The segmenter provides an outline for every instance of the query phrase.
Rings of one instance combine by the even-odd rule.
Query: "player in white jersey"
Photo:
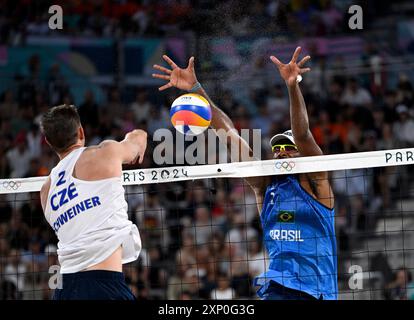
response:
[[[137,228],[128,218],[125,191],[122,185],[122,164],[142,163],[147,143],[146,131],[136,130],[127,133],[123,141],[106,140],[96,146],[85,147],[85,136],[76,107],[67,105],[63,105],[52,108],[43,115],[41,121],[41,128],[47,142],[59,157],[60,161],[52,171],[40,192],[41,201],[45,216],[58,238],[58,255],[62,277],[62,289],[55,289],[54,300],[69,299],[136,299],[126,284],[122,270],[122,264],[137,260],[141,249],[141,239]]]

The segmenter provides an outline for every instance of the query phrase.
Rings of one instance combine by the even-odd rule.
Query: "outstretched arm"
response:
[[[147,133],[140,129],[135,129],[125,135],[125,138],[120,142],[112,140],[105,140],[99,144],[99,148],[109,157],[116,160],[121,164],[133,164],[137,163],[141,164],[143,161],[145,152],[147,145]]]
[[[304,57],[300,62],[296,63],[302,47],[297,47],[290,62],[286,64],[281,63],[276,57],[272,56],[270,58],[274,64],[278,67],[281,77],[284,79],[288,89],[290,102],[290,111],[291,127],[295,143],[301,156],[312,156],[323,155],[322,151],[316,142],[310,130],[308,116],[305,102],[299,86],[298,76],[306,72],[310,71],[310,68],[302,68],[305,63],[311,58],[308,56]],[[316,198],[329,208],[333,208],[333,197],[331,188],[329,182],[327,172],[316,172],[312,173],[308,173],[307,176],[312,184],[316,187]]]
[[[310,56],[304,57],[300,62],[296,63],[298,57],[302,48],[298,47],[295,51],[290,62],[286,64],[281,63],[276,57],[272,56],[270,58],[274,64],[278,67],[279,71],[287,86],[289,95],[290,105],[290,111],[291,127],[294,138],[299,151],[302,156],[310,156],[323,155],[322,151],[315,141],[309,127],[309,121],[305,102],[300,89],[298,79],[297,81],[298,76],[306,72],[310,71],[310,68],[301,68],[310,58]]]
[[[126,134],[125,139],[120,142],[113,140],[106,140],[101,142],[96,149],[99,150],[99,154],[96,154],[96,158],[105,164],[104,177],[101,179],[112,177],[120,176],[122,171],[122,164],[135,164],[137,161],[140,165],[143,161],[147,143],[147,133],[139,128]],[[40,192],[41,205],[44,211],[46,210],[46,204],[51,182],[50,175],[42,186]],[[101,163],[99,167],[102,167]]]
[[[231,154],[231,144],[239,146],[238,158],[237,161],[243,160],[243,155],[250,155],[252,152],[248,144],[237,132],[232,121],[210,98],[204,89],[200,85],[195,93],[196,93],[206,98],[210,105],[212,110],[212,118],[211,125],[215,130],[222,129],[227,133],[225,140],[221,142],[226,144],[229,151]],[[190,57],[187,69],[179,68],[168,56],[164,55],[163,59],[170,65],[171,69],[166,68],[159,65],[153,65],[154,68],[164,73],[165,74],[152,74],[153,77],[169,81],[169,82],[158,89],[161,91],[173,87],[186,91],[190,91],[198,82],[195,72],[194,65],[194,57]],[[246,180],[251,186],[255,190],[262,187],[264,178],[246,178]],[[236,161],[236,158],[231,160]]]

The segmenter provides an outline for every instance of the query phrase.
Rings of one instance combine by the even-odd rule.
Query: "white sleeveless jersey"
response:
[[[127,263],[137,259],[141,249],[141,241],[137,226],[128,220],[127,209],[128,205],[125,198],[121,177],[117,177],[93,181],[86,181],[75,178],[72,175],[75,164],[85,148],[77,148],[58,163],[56,167],[50,173],[51,183],[45,208],[45,217],[54,230],[59,241],[57,253],[61,267],[60,273],[72,273],[80,271],[103,261],[111,255],[121,244],[123,250],[122,263]]]

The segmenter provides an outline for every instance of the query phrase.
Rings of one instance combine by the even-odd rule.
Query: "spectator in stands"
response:
[[[120,125],[124,134],[133,130],[139,126],[136,120],[135,119],[134,113],[131,109],[127,109],[124,113],[121,120],[120,121]]]
[[[212,290],[216,289],[217,287],[217,274],[218,270],[217,261],[215,256],[210,256],[209,259],[206,270],[206,274],[205,275],[201,277],[200,282],[201,282],[199,294],[200,294],[200,298],[205,299],[209,299],[211,295]]]
[[[111,137],[112,131],[115,126],[111,117],[110,119],[110,115],[106,108],[102,110],[100,110],[99,125],[98,131],[97,134],[101,140],[109,139],[113,137]]]
[[[184,277],[182,283],[185,287],[182,287],[184,291],[188,291],[193,298],[194,299],[198,297],[199,297],[199,292],[201,280],[200,280],[203,275],[204,277],[204,272],[202,271],[200,272],[197,267],[196,267],[189,269],[185,272]]]
[[[138,285],[139,277],[137,268],[131,267],[130,266],[123,269],[125,269],[125,280],[127,284],[133,293],[136,298],[138,295]]]
[[[119,90],[117,88],[113,87],[108,90],[108,97],[107,102],[104,108],[105,109],[107,113],[109,118],[112,119],[112,122],[117,125],[120,126],[119,121],[120,118],[125,111],[125,106],[121,99],[121,95]]]
[[[269,90],[269,94],[267,96],[266,101],[266,105],[270,119],[274,122],[279,122],[283,120],[288,114],[289,110],[287,107],[289,102],[283,90],[282,86],[278,84]]]
[[[395,280],[388,284],[387,284],[386,288],[385,297],[386,300],[406,300],[408,299],[407,292],[408,284],[412,282],[411,274],[408,270],[402,267],[400,267],[396,273],[395,276]]]
[[[149,290],[150,290],[149,276],[151,265],[151,261],[147,250],[144,247],[141,251],[139,258],[135,261],[129,264],[124,267],[125,273],[128,274],[128,280],[131,287],[134,291],[134,295],[139,299],[148,299],[150,294]],[[146,241],[145,235],[141,234],[142,241]],[[132,269],[132,271],[129,270]]]
[[[51,169],[57,164],[58,160],[58,158],[51,148],[48,147],[44,139],[42,142],[41,150],[41,154],[39,159],[40,163],[39,174],[41,176],[45,176],[49,174]]]
[[[8,140],[4,137],[0,135],[0,178],[4,179],[10,177],[10,173],[11,171],[7,157],[8,144]]]
[[[337,202],[336,204],[336,208],[337,206],[336,212],[338,212],[335,221],[335,225],[337,232],[338,248],[340,252],[346,252],[349,250],[350,246],[350,240],[349,236],[350,232],[349,224],[347,214],[347,207],[343,205],[339,206]]]
[[[383,97],[383,102],[384,120],[386,123],[391,124],[397,121],[399,117],[396,111],[396,96],[395,91],[387,89]]]
[[[154,107],[148,99],[147,90],[143,89],[144,88],[139,88],[137,91],[135,101],[130,104],[130,108],[132,111],[135,117],[136,123],[140,124],[143,122],[147,122],[149,117],[150,112]]]
[[[183,292],[187,292],[190,293],[187,289],[192,285],[186,282],[185,281],[185,275],[187,271],[188,269],[189,271],[188,265],[185,265],[180,262],[176,261],[175,273],[172,274],[168,280],[167,291],[167,299],[172,300],[177,300]]]
[[[229,112],[231,112],[231,110],[235,110],[237,106],[237,102],[236,102],[234,97],[231,91],[229,90],[223,90],[222,94],[218,97],[220,100],[220,105],[224,111]],[[270,114],[272,113],[270,112],[269,112]]]
[[[12,119],[10,119],[11,125],[11,129],[14,135],[16,135],[16,136],[22,132],[26,133],[30,130],[33,123],[33,120],[35,116],[34,109],[34,108],[31,104],[29,105],[24,105],[19,108],[19,112],[18,116]]]
[[[26,276],[29,271],[28,267],[28,263],[23,261],[22,254],[19,250],[15,249],[11,249],[7,257],[8,261],[3,272],[4,276],[4,279],[14,284],[17,290],[17,291],[21,293],[25,291]]]
[[[150,117],[151,121],[148,121],[148,131],[150,135],[153,135],[155,131],[161,128],[167,128],[171,127],[171,123],[169,117],[169,112],[166,106],[164,104],[159,107],[155,107],[150,110]]]
[[[406,105],[410,110],[413,106],[414,102],[414,94],[413,87],[408,77],[404,74],[400,74],[399,82],[398,82],[396,94],[396,102],[399,104]]]
[[[246,297],[252,295],[252,290],[251,286],[252,280],[249,275],[248,268],[248,256],[246,252],[240,253],[237,251],[238,247],[236,243],[230,242],[225,241],[225,244],[223,250],[219,267],[219,271],[227,274],[231,282],[231,286],[235,291],[238,297]]]
[[[1,281],[0,282],[0,300],[20,300],[22,296],[19,293],[16,286],[13,282],[5,280]]]
[[[11,168],[11,172],[10,177],[22,177],[26,176],[26,173],[29,166],[32,155],[28,148],[26,136],[25,132],[20,132],[15,139],[15,147],[9,150],[6,155],[8,162],[9,167]]]
[[[244,222],[250,225],[254,219],[255,220],[258,217],[257,212],[257,202],[253,191],[244,184],[242,180],[237,180],[239,181],[234,181],[230,195],[230,199],[232,207],[235,211],[241,213],[244,217]],[[265,142],[268,143],[268,141]]]
[[[12,215],[12,204],[7,198],[7,194],[0,194],[0,213],[1,211],[0,218],[0,226],[4,226],[4,228],[5,229],[0,229],[0,237],[0,241],[4,240],[4,235],[8,232],[5,232],[7,225],[8,227],[7,223],[9,222]],[[0,257],[1,255],[2,251],[0,249]],[[3,230],[3,232],[1,232],[1,230]]]
[[[220,273],[217,278],[217,288],[211,291],[210,299],[217,300],[229,300],[237,298],[235,290],[230,287],[230,282],[228,276],[224,273]]]
[[[247,259],[248,257],[248,271],[251,278],[253,278],[261,274],[267,270],[268,262],[268,258],[264,252],[261,247],[261,241],[257,238],[251,240],[248,244],[249,249]]]
[[[21,70],[18,70],[19,74],[19,79],[21,79],[20,85],[19,85],[17,97],[18,97],[20,103],[29,103],[35,99],[37,93],[41,93],[43,90],[43,82],[41,78],[41,60],[39,55],[33,54],[28,60],[26,65],[23,65]]]
[[[198,207],[209,206],[208,198],[208,194],[206,194],[205,190],[205,186],[203,182],[199,181],[198,181],[193,184],[192,183],[192,188],[191,192],[187,192],[187,204],[192,204],[189,206],[196,208]]]
[[[98,106],[96,102],[95,103],[95,98],[93,93],[90,89],[85,92],[84,98],[84,102],[79,106],[79,115],[81,120],[84,127],[90,127],[88,131],[90,131],[93,129],[98,127],[99,123],[99,117]]]
[[[2,97],[2,101],[0,104],[0,121],[7,121],[17,116],[18,112],[18,105],[14,99],[14,95],[12,90],[7,90],[3,93]]]
[[[329,34],[332,34],[338,32],[341,28],[341,24],[343,20],[343,15],[340,10],[337,9],[334,4],[334,1],[330,0],[326,0],[328,1],[322,1],[320,2],[321,6],[321,12],[320,10],[321,19],[323,23],[325,32]]]
[[[69,91],[69,87],[65,78],[62,74],[60,70],[60,66],[58,63],[54,63],[49,69],[46,82],[47,82],[47,87],[49,100],[51,105],[58,105],[62,100],[64,95]]]
[[[43,137],[41,133],[37,124],[33,123],[32,124],[26,136],[29,151],[32,159],[35,158],[39,158],[41,154],[41,146],[43,141]]]
[[[11,248],[22,249],[27,248],[29,241],[29,229],[27,225],[22,221],[22,216],[18,208],[14,208],[13,211],[12,216],[9,222],[8,232],[7,230],[6,238],[9,243]]]
[[[36,270],[43,270],[41,269],[47,266],[47,256],[43,253],[41,251],[41,245],[38,238],[32,238],[34,239],[30,240],[28,250],[22,252],[22,262],[32,266]]]
[[[160,205],[158,194],[150,192],[146,195],[145,202],[139,204],[137,208],[133,219],[140,227],[141,232],[145,233],[146,239],[149,243],[148,242],[148,247],[161,245],[162,248],[167,248],[169,244],[169,240],[168,229],[165,223],[167,212],[164,206]]]
[[[204,244],[197,247],[196,256],[196,265],[194,266],[197,270],[199,278],[206,276],[209,266],[211,262],[211,258],[208,244]]]
[[[193,231],[194,233],[195,244],[200,245],[207,244],[209,239],[213,233],[217,230],[217,226],[213,225],[209,210],[207,207],[202,206],[195,209],[195,216],[194,225],[190,227],[190,232]]]
[[[221,226],[227,222],[227,217],[226,217],[229,205],[229,200],[226,191],[221,188],[217,190],[216,189],[214,203],[212,208],[211,213],[213,219],[213,223],[216,225],[220,225]]]
[[[45,254],[47,258],[47,264],[49,267],[52,266],[58,266],[59,264],[57,252],[57,246],[54,244],[49,244],[45,246],[44,251]]]
[[[361,87],[358,82],[358,81],[355,77],[351,77],[348,82],[348,85],[342,97],[342,104],[347,104],[351,106],[356,107],[362,106],[365,107],[369,107],[372,102],[372,98],[370,94],[366,89]]]
[[[412,134],[414,131],[414,121],[410,115],[407,106],[401,104],[397,106],[396,110],[399,116],[399,121],[395,122],[393,128],[393,132],[396,138],[397,142],[400,147],[411,147],[414,142],[414,135]]]
[[[186,270],[195,266],[196,264],[196,254],[197,250],[194,241],[194,237],[192,233],[185,230],[182,234],[182,243],[181,248],[177,251],[175,256],[175,260],[177,267],[181,268],[186,271]]]
[[[41,228],[47,228],[47,225],[45,221],[43,211],[40,202],[38,198],[32,197],[29,201],[25,202],[20,209],[23,223],[30,228],[32,234],[40,234]]]
[[[270,130],[272,123],[272,121],[265,105],[261,105],[263,106],[259,106],[257,116],[255,116],[251,123],[252,128],[255,129],[259,129],[261,130],[261,134],[266,137],[270,134]]]
[[[229,33],[236,36],[240,36],[248,34],[249,30],[249,25],[250,21],[249,17],[242,12],[243,8],[242,6],[236,6],[238,7],[233,7],[230,12],[228,12],[227,28]]]
[[[163,274],[163,267],[164,267],[162,258],[161,254],[161,250],[157,247],[152,247],[148,248],[148,255],[151,261],[151,269],[150,267],[148,278],[151,285],[152,289],[158,290],[164,288],[166,284],[165,281]]]
[[[242,212],[238,212],[233,215],[232,220],[232,227],[228,233],[225,240],[226,244],[228,242],[234,244],[237,251],[237,255],[241,256],[247,254],[249,242],[256,240],[258,237],[257,231],[247,224],[244,214]]]
[[[293,6],[293,12],[298,21],[303,28],[304,30],[308,30],[311,26],[312,17],[317,14],[317,10],[316,8],[310,0],[304,0],[300,2],[300,5],[296,6],[298,7]]]
[[[213,257],[216,262],[220,260],[220,256],[223,251],[224,247],[224,237],[222,233],[220,232],[214,232],[209,239],[208,242],[209,257]]]
[[[325,111],[321,111],[319,115],[319,120],[317,125],[312,128],[312,132],[314,136],[315,140],[322,149],[323,150],[329,150],[329,146],[331,141],[331,139],[338,139],[338,133],[334,133],[332,129],[332,126],[329,118],[329,114]]]
[[[8,240],[6,238],[2,237],[0,239],[0,256],[3,257],[8,257],[10,249],[10,245]],[[7,226],[6,224],[2,224],[2,229],[1,227],[2,235],[4,235],[4,232],[7,231]],[[0,269],[3,270],[4,266],[4,264],[3,266],[4,260],[0,260]]]

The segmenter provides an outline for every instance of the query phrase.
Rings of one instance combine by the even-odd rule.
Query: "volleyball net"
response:
[[[138,299],[257,299],[253,279],[267,269],[269,262],[264,246],[262,230],[255,195],[243,178],[329,171],[329,177],[335,198],[335,223],[337,246],[338,278],[338,299],[414,299],[414,286],[410,276],[414,271],[414,188],[412,183],[414,158],[414,148],[399,149],[284,159],[188,166],[166,167],[122,171],[122,177],[126,192],[129,218],[139,227],[143,248],[138,260],[123,266],[127,282]],[[0,179],[0,299],[50,299],[55,288],[58,263],[56,252],[57,238],[44,218],[39,198],[39,191],[46,177]]]

